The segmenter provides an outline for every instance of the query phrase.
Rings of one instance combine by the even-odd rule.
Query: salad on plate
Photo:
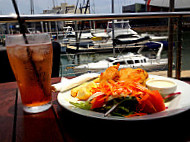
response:
[[[113,115],[125,117],[140,116],[154,113],[163,111],[166,109],[163,98],[160,93],[156,90],[151,91],[145,85],[148,78],[148,73],[144,70],[139,68],[137,69],[127,68],[119,70],[119,64],[107,68],[104,72],[100,74],[98,78],[88,82],[86,82],[75,88],[71,89],[71,96],[77,99],[77,101],[69,101],[69,103],[79,108],[104,113],[104,116]]]

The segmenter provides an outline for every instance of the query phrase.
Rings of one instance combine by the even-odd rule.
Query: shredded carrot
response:
[[[109,96],[113,95],[112,96],[124,94],[125,96],[130,95],[130,96],[134,96],[138,99],[136,100],[145,100],[145,99],[147,96],[147,94],[152,94],[152,92],[142,85],[138,83],[132,82],[133,83],[119,82],[111,81],[111,80],[108,82],[100,83],[99,87],[95,88],[92,88],[91,92],[93,93],[100,92],[104,93],[105,95]]]
[[[94,104],[96,100],[96,97],[92,99],[91,104]]]
[[[155,92],[148,89],[144,86],[139,83],[135,82],[126,82],[120,81],[114,82],[116,81],[108,80],[110,81],[101,82],[97,88],[92,88],[91,92],[95,93],[97,92],[101,92],[105,95],[100,98],[99,96],[99,99],[96,99],[96,96],[91,102],[92,104],[96,104],[96,103],[104,101],[104,102],[108,101],[108,100],[110,96],[115,97],[119,97],[117,96],[121,95],[125,97],[130,96],[135,97],[138,102],[137,112],[126,117],[138,116],[145,115],[144,110],[148,108],[148,113],[152,113],[157,112],[157,110],[154,105],[154,101],[153,103],[150,99],[151,98],[150,96],[155,94]]]

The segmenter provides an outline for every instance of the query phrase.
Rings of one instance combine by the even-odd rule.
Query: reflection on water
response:
[[[73,69],[73,67],[81,64],[93,62],[97,62],[98,61],[106,58],[109,57],[113,56],[113,53],[83,53],[79,54],[62,54],[61,57],[61,65],[62,63],[61,72],[61,76],[75,76]],[[190,60],[189,55],[190,57],[190,31],[189,33],[188,31],[183,33],[183,37],[182,54],[182,70],[190,70],[190,63],[189,65]],[[163,49],[165,50],[162,53],[161,58],[167,58],[167,49]],[[176,53],[176,49],[174,46],[174,62],[175,64]],[[143,51],[142,53],[143,55],[147,55],[151,52]],[[123,52],[121,53],[116,53],[116,55],[126,54],[128,52]],[[177,38],[174,38],[175,46],[177,42],[176,39]]]

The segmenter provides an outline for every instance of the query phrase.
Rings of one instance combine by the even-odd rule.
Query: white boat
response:
[[[138,33],[131,29],[131,26],[129,25],[129,21],[125,21],[121,20],[121,21],[114,20],[114,38],[113,40],[112,30],[112,21],[109,21],[107,25],[106,32],[105,31],[101,32],[96,32],[96,29],[93,34],[94,38],[94,43],[98,43],[100,47],[105,45],[106,44],[113,45],[113,41],[115,45],[123,45],[126,49],[125,45],[126,46],[128,46],[127,48],[131,48],[127,45],[142,45],[149,41],[149,36],[140,36]],[[99,43],[103,43],[104,44],[99,44]]]
[[[93,36],[91,39],[95,42],[93,43],[108,43],[108,41],[110,38],[111,37],[107,34],[106,30],[102,29],[94,29],[96,30],[92,29],[91,32]],[[109,43],[112,44],[112,43],[113,42]]]
[[[137,37],[139,37],[138,33],[131,29],[131,25],[130,27],[128,19],[127,21],[122,21],[124,20],[120,21],[114,20],[114,37],[117,38],[124,37],[128,37],[130,35],[137,35]],[[113,24],[111,20],[109,23],[108,21],[107,29],[106,29],[109,36],[112,38],[112,24]]]
[[[72,27],[68,26],[67,27],[63,27],[63,32],[64,38],[60,42],[65,44],[68,45],[73,46],[77,46],[77,44],[81,47],[87,47],[92,46],[94,45],[92,40],[90,39],[93,37],[90,31],[89,30],[79,31],[76,32]],[[80,36],[80,40],[78,42],[76,39],[76,33],[79,39]]]
[[[122,21],[124,20],[120,21],[114,20],[114,39],[118,42],[115,44],[128,44],[126,45],[135,44],[143,44],[147,42],[150,38],[147,36],[140,36],[138,33],[131,29],[131,27],[128,20],[126,21]],[[107,32],[110,38],[113,39],[112,30],[112,24],[113,24],[112,22],[108,22],[107,28]]]
[[[141,48],[137,54],[131,53],[127,53],[129,54],[119,56],[115,58],[113,57],[109,57],[106,59],[99,61],[95,63],[90,63],[77,66],[73,68],[75,73],[88,72],[88,71],[93,72],[98,72],[102,71],[111,66],[115,65],[120,64],[120,69],[123,68],[141,68],[148,71],[157,70],[162,70],[167,69],[168,59],[160,59],[160,56],[163,49],[163,45],[164,44],[160,43],[161,47],[159,49],[157,53],[156,58],[152,59],[144,56],[141,54],[140,53],[143,48]]]
[[[68,27],[63,27],[63,32],[64,38],[70,38],[75,37],[75,33],[74,29],[70,26],[66,26]]]
[[[80,39],[84,39],[83,40],[87,39],[91,39],[93,37],[90,31],[91,30],[86,30],[75,32],[77,31],[73,31],[75,30],[71,27],[69,26],[65,27],[63,27],[63,32],[64,38],[68,38],[73,39],[71,38],[75,39],[76,37],[76,32],[78,34],[78,38],[80,35]]]
[[[84,31],[77,36],[81,38],[77,42],[76,37],[72,38],[65,38],[64,41],[70,46],[67,46],[67,50],[68,52],[94,52],[98,51],[99,52],[102,48],[102,52],[107,52],[108,50],[112,52],[113,46],[113,42],[115,46],[116,51],[117,49],[127,50],[132,49],[133,51],[138,49],[143,46],[148,42],[150,41],[150,37],[146,35],[144,36],[140,36],[138,33],[131,29],[130,24],[129,26],[129,21],[125,21],[121,20],[122,21],[116,21],[115,19],[114,24],[114,39],[112,39],[112,22],[108,22],[106,31],[104,30],[91,30],[93,29],[84,32]],[[91,47],[93,47],[93,51],[91,49]]]
[[[28,33],[32,34],[37,33],[42,33],[34,28],[27,28]]]

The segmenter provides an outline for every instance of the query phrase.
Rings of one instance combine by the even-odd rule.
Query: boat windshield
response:
[[[106,61],[112,62],[116,59],[113,59],[115,58],[109,57],[105,59],[108,60]]]
[[[129,24],[130,23],[124,23],[123,26],[124,30],[125,29],[131,28]]]
[[[140,63],[140,61],[139,60],[135,60],[135,63]]]
[[[133,60],[127,60],[127,63],[130,64],[134,64]]]
[[[115,23],[115,28],[122,28],[122,23]]]
[[[113,65],[117,65],[118,64],[122,65],[126,65],[125,61],[116,61],[118,62],[114,62]]]

